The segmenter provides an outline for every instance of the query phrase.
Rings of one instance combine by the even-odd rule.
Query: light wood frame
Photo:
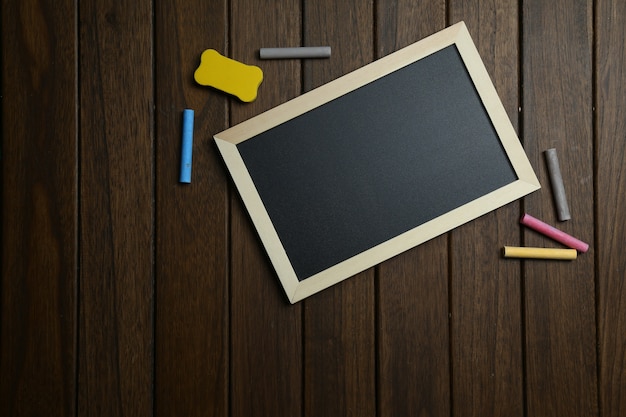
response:
[[[215,135],[215,141],[268,254],[290,302],[294,303],[437,236],[539,189],[540,185],[464,23],[460,22],[426,38],[244,122]],[[434,53],[451,45],[456,46],[516,175],[518,180],[472,201],[316,274],[299,281],[247,168],[237,148],[238,144],[300,115]]]

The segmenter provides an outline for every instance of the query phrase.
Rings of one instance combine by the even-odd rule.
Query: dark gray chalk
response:
[[[259,53],[260,59],[288,59],[311,58],[328,58],[331,54],[331,46],[318,46],[316,47],[300,47],[278,48],[261,48]]]
[[[553,196],[557,211],[557,216],[560,221],[566,221],[571,219],[562,177],[558,159],[556,149],[552,148],[545,151],[544,153],[547,165],[549,176],[552,188]]]

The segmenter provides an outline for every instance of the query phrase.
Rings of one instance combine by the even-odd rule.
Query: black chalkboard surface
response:
[[[463,23],[462,22],[215,136],[217,144],[289,298],[293,303],[429,239],[538,189],[539,184]]]

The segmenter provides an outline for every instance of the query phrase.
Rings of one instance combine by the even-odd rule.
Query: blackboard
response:
[[[293,303],[449,230],[538,189],[539,184],[465,26],[462,22],[214,136],[216,142],[289,299]]]

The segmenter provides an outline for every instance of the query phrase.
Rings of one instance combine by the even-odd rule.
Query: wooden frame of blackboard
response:
[[[460,22],[428,37],[307,93],[215,135],[214,139],[266,250],[290,302],[294,303],[450,230],[539,189],[540,185],[464,23]],[[420,224],[306,276],[298,276],[291,259],[272,218],[280,217],[280,213],[269,213],[262,194],[257,187],[260,179],[249,171],[250,160],[243,157],[239,147],[247,141],[264,136],[264,141],[271,140],[273,129],[282,126],[287,128],[298,118],[378,81],[429,56],[434,56],[450,46],[455,46],[474,88],[483,112],[493,129],[505,156],[516,178],[508,183]],[[415,118],[414,114],[407,112],[407,118]],[[275,186],[282,193],[281,184]],[[298,141],[297,134],[290,140]],[[420,81],[415,80],[417,89]],[[306,241],[301,244],[306,247]],[[358,141],[354,146],[359,147]]]

